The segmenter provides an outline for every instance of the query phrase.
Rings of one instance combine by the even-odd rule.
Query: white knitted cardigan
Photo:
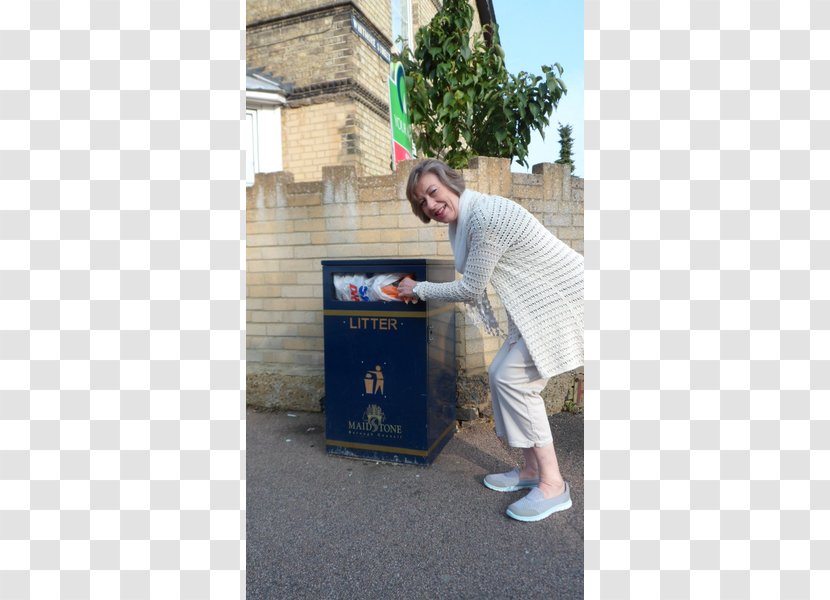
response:
[[[467,227],[466,262],[461,279],[445,283],[419,282],[416,292],[420,298],[480,304],[490,282],[525,341],[535,365],[542,376],[547,378],[583,365],[583,257],[549,232],[533,215],[516,203],[505,198],[464,190],[458,204]],[[466,246],[455,241],[454,251]]]

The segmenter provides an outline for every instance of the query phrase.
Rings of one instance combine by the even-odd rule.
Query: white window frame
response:
[[[401,35],[406,38],[407,46],[412,50],[414,49],[413,32],[413,21],[412,0],[391,0],[390,4],[392,24],[392,41],[394,50],[399,53],[403,50],[397,44],[396,39],[397,35]],[[406,30],[405,32],[396,32],[396,6],[399,7],[399,13],[404,13],[408,15]],[[400,22],[400,14],[398,14],[398,25]]]
[[[254,109],[246,109],[246,185],[248,187],[253,187],[255,180],[255,174],[259,172],[258,165],[258,126],[257,111]]]
[[[246,137],[252,156],[253,174],[283,171],[282,130],[281,126],[282,107],[285,103],[285,98],[277,93],[249,91],[246,94],[246,124],[251,117],[251,125],[246,128]],[[246,187],[254,186],[254,182],[247,172],[249,163],[246,159]]]

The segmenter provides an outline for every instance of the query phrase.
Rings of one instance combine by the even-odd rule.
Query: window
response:
[[[254,185],[254,174],[282,171],[281,109],[277,107],[261,107],[253,108],[249,107],[246,111],[246,185],[249,187]]]
[[[279,81],[265,75],[259,70],[247,70],[246,88],[246,115],[245,138],[246,162],[246,184],[249,188],[254,185],[255,174],[281,171],[283,167],[281,120],[281,111],[286,102],[284,85]]]
[[[400,37],[404,39],[407,46],[412,47],[412,17],[411,0],[392,0],[391,4],[392,10],[392,39],[394,47],[400,52],[403,50],[403,44],[397,39]]]
[[[245,138],[246,142],[246,186],[250,187],[254,185],[254,180],[257,169],[258,140],[257,127],[256,110],[246,110],[246,134]]]

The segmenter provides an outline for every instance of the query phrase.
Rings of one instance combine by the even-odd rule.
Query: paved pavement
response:
[[[561,469],[572,490],[573,508],[536,523],[520,523],[503,515],[507,506],[527,492],[497,493],[480,484],[485,473],[506,470],[517,464],[520,452],[502,447],[488,423],[482,422],[459,430],[430,467],[425,467],[349,459],[325,454],[323,413],[263,412],[247,409],[247,598],[254,600],[311,599],[368,599],[411,600],[512,598],[579,599],[583,597],[583,418],[563,412],[550,418]]]

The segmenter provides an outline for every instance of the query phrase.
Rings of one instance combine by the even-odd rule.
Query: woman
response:
[[[570,490],[560,473],[544,403],[540,394],[550,377],[575,368],[583,364],[583,257],[551,234],[533,215],[511,200],[466,190],[462,175],[438,160],[428,159],[417,164],[408,178],[407,195],[414,213],[426,224],[433,220],[447,224],[457,271],[463,275],[459,280],[444,283],[416,282],[408,277],[399,284],[399,296],[406,301],[427,300],[463,301],[475,307],[478,318],[490,333],[501,334],[486,295],[487,283],[492,284],[508,313],[507,339],[490,366],[489,377],[496,433],[511,446],[523,449],[524,466],[519,470],[485,476],[484,483],[488,488],[502,492],[531,488],[530,494],[507,507],[507,515],[520,521],[537,521],[571,506]]]

